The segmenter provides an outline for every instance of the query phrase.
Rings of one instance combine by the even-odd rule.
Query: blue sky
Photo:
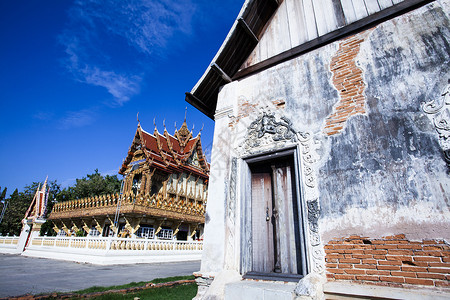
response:
[[[46,176],[66,186],[97,168],[104,174],[116,174],[130,145],[137,126],[136,116],[137,111],[143,128],[152,133],[154,117],[159,131],[163,131],[163,119],[169,132],[173,134],[175,121],[180,127],[187,107],[187,122],[189,127],[195,126],[194,135],[203,125],[202,142],[204,148],[211,148],[214,122],[184,101],[184,93],[191,90],[216,53],[241,8],[243,1],[194,0],[124,0],[110,1],[90,0],[76,1],[54,0],[1,0],[0,5],[0,162],[1,166],[0,187],[8,187],[8,194],[34,181],[43,181]]]

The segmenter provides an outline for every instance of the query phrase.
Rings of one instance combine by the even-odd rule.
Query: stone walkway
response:
[[[19,255],[0,254],[0,297],[6,297],[22,295],[28,293],[35,294],[56,292],[66,292],[88,288],[94,286],[107,286],[124,284],[132,282],[147,281],[157,278],[185,275],[190,275],[194,272],[200,270],[200,261],[168,263],[101,266],[86,264],[37,258],[24,257]]]

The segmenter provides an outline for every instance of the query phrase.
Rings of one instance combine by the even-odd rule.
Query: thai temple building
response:
[[[201,132],[195,138],[184,120],[183,124],[173,135],[169,134],[166,127],[161,135],[155,126],[153,134],[143,130],[139,122],[131,145],[119,171],[124,177],[120,194],[104,195],[80,199],[76,199],[55,204],[49,218],[53,222],[55,231],[61,236],[72,236],[84,231],[87,236],[131,238],[141,238],[159,240],[168,240],[193,241],[202,239],[205,216],[209,170],[209,165],[202,150],[201,139]]]

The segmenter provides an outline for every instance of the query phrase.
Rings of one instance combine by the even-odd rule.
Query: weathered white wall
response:
[[[225,268],[239,270],[239,244],[239,198],[236,204],[235,222],[230,229],[226,219],[230,214],[227,207],[230,191],[231,160],[239,156],[240,147],[245,139],[248,127],[261,111],[273,111],[290,119],[296,132],[312,132],[318,158],[312,168],[317,180],[317,195],[320,208],[319,227],[322,240],[326,242],[331,238],[358,234],[372,238],[394,234],[405,233],[409,239],[450,239],[450,215],[449,211],[450,179],[438,140],[438,135],[433,125],[421,108],[421,102],[439,99],[442,88],[446,87],[450,78],[449,68],[450,38],[448,11],[449,1],[436,1],[426,6],[382,24],[366,33],[356,57],[357,66],[363,71],[365,112],[348,117],[341,131],[331,135],[325,134],[325,121],[333,113],[340,96],[333,83],[330,62],[338,50],[341,40],[247,78],[225,85],[220,93],[217,108],[205,233],[205,243],[202,264],[202,272],[217,272]],[[276,105],[279,100],[285,101],[284,109]]]
[[[338,29],[344,26],[352,23],[404,1],[402,0],[294,0],[284,0],[279,7],[261,38],[259,43],[242,67],[248,67],[269,58]]]

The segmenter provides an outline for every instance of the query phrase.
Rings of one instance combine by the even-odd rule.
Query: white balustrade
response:
[[[129,250],[134,251],[197,251],[203,249],[203,242],[191,241],[165,240],[157,240],[141,238],[128,238],[106,237],[66,237],[62,236],[50,237],[45,236],[34,238],[30,244],[34,247],[39,247],[72,248],[96,250],[104,250],[125,251]],[[0,248],[1,246],[3,237],[0,237]]]
[[[17,247],[18,241],[19,241],[19,237],[13,236],[0,236],[0,248],[13,248]]]

